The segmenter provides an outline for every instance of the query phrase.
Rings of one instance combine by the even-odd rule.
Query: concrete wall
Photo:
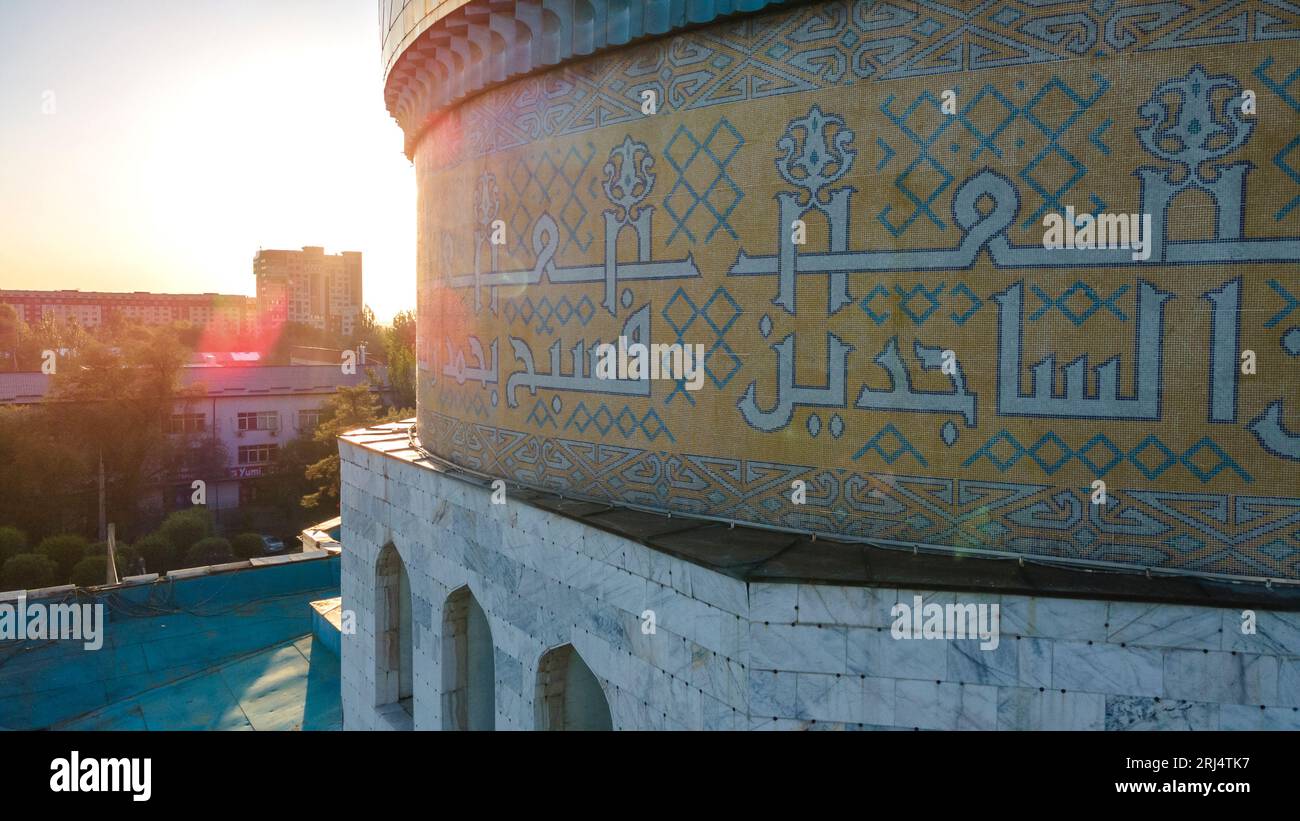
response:
[[[495,648],[496,728],[533,729],[537,663],[546,649],[570,641],[601,682],[617,729],[1300,729],[1300,614],[1257,611],[1258,633],[1241,634],[1241,610],[1200,607],[803,584],[748,584],[525,504],[490,505],[490,491],[380,451],[345,441],[341,444],[343,493],[342,597],[356,615],[357,632],[342,639],[342,693],[345,729],[387,728],[411,722],[375,706],[374,580],[377,551],[391,540],[410,573],[414,619],[414,728],[440,728],[443,605],[453,591],[466,584],[487,615]],[[983,651],[976,640],[896,640],[891,637],[891,607],[920,593],[927,602],[999,603],[1002,637],[997,650]],[[655,610],[657,632],[643,635],[641,612]]]

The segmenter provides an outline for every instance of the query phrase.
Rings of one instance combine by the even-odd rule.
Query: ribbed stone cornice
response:
[[[648,37],[707,23],[732,14],[758,11],[771,6],[790,5],[799,0],[472,0],[442,17],[416,36],[394,62],[385,82],[386,106],[406,134],[406,152],[410,157],[428,123],[440,111],[473,94],[516,77]]]

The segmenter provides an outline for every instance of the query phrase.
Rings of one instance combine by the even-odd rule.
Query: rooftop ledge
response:
[[[1300,612],[1300,584],[1282,581],[1261,582],[1199,576],[1156,569],[1100,568],[1040,557],[974,555],[948,550],[918,546],[912,550],[837,540],[688,516],[652,512],[602,501],[575,498],[539,488],[525,487],[507,478],[511,499],[569,518],[745,582],[820,583],[838,585],[959,591],[1226,607],[1253,607]],[[414,418],[350,431],[339,438],[345,443],[438,473],[488,491],[494,478],[462,468],[420,448]]]
[[[95,585],[80,588],[72,584],[29,590],[0,591],[0,603],[11,603],[23,598],[28,600],[45,599],[63,599],[80,591],[92,595],[116,593],[126,589],[150,585],[164,586],[174,581],[248,570],[253,568],[327,559],[337,552],[325,549],[316,549],[299,552],[241,560],[215,565],[208,565],[170,570],[163,575],[155,573],[123,577],[118,584]]]
[[[509,80],[609,49],[711,22],[732,15],[797,4],[801,0],[422,0],[412,0],[393,16],[381,21],[386,106],[406,134],[405,149],[409,158],[434,116],[450,105]]]

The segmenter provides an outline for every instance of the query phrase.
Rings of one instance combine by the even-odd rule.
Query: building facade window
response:
[[[265,464],[273,461],[278,451],[278,445],[274,444],[259,444],[261,445],[239,446],[238,451],[238,464],[243,465]]]
[[[237,431],[277,431],[279,427],[279,411],[266,411],[264,412],[241,412],[237,414]]]
[[[167,432],[173,434],[201,433],[206,430],[206,417],[201,413],[183,413],[181,414],[172,414],[167,421]]]
[[[308,432],[312,431],[319,425],[321,413],[319,409],[313,409],[309,410],[298,410],[298,430],[301,432]]]

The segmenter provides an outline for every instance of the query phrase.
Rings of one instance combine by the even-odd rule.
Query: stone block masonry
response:
[[[569,643],[600,683],[614,729],[758,730],[763,729],[1300,729],[1300,613],[1256,610],[1257,632],[1242,634],[1242,610],[1173,604],[742,580],[525,502],[491,503],[492,490],[442,470],[408,447],[405,429],[394,425],[380,435],[351,435],[342,439],[342,606],[355,612],[356,630],[341,641],[344,729],[439,729],[447,726],[444,665],[457,663],[446,651],[447,600],[466,586],[486,618],[493,656],[492,712],[497,730],[536,729],[539,668],[546,650]],[[409,577],[411,665],[410,711],[376,704],[377,655],[376,570],[381,549],[393,544]],[[995,650],[981,650],[979,639],[895,640],[891,634],[891,607],[919,595],[927,602],[998,604],[1002,636]],[[654,634],[643,632],[647,609],[654,612]]]

